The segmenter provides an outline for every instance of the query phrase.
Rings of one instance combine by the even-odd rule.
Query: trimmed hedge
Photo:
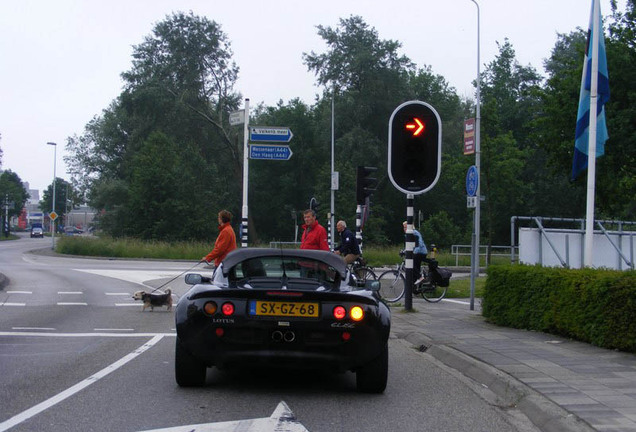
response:
[[[606,348],[636,353],[636,271],[620,271],[600,269],[567,269],[520,265],[512,266],[489,266],[482,306],[484,316],[490,322],[499,325],[557,334]]]

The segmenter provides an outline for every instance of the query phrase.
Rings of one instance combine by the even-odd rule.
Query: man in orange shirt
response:
[[[212,259],[214,261],[215,266],[218,266],[230,251],[236,249],[236,239],[235,234],[231,226],[232,215],[228,210],[223,210],[218,213],[219,232],[220,231],[215,243],[214,249],[209,254],[202,258],[201,262],[205,261],[208,265]]]

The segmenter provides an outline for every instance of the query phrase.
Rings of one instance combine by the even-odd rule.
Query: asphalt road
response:
[[[288,406],[298,423],[307,431],[534,431],[533,426],[511,407],[499,407],[489,393],[393,335],[390,341],[390,366],[388,387],[383,395],[358,394],[355,390],[355,376],[352,372],[341,375],[274,371],[258,369],[240,372],[208,371],[207,386],[197,389],[180,389],[174,381],[174,320],[172,312],[160,310],[142,312],[140,304],[132,299],[132,292],[158,286],[193,266],[194,262],[174,262],[82,259],[30,254],[29,249],[50,246],[50,239],[25,239],[0,243],[0,272],[8,277],[9,283],[0,294],[0,431],[140,431],[191,425],[227,422],[207,429],[217,431],[241,430],[241,421],[269,417],[282,401]],[[186,292],[187,287],[180,278],[169,284],[177,298]]]

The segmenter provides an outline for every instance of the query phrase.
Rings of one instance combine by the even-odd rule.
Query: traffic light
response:
[[[371,196],[376,189],[377,183],[377,178],[368,177],[378,169],[375,167],[371,167],[359,166],[357,167],[356,190],[356,202],[360,205],[364,205],[367,198]]]
[[[410,101],[402,104],[395,109],[389,121],[388,152],[388,170],[390,179],[396,188],[404,193],[416,195],[426,192],[433,187],[439,178],[441,166],[441,146],[442,126],[440,117],[434,108],[425,102],[417,101]]]

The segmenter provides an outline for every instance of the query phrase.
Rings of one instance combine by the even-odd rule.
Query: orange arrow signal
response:
[[[415,123],[407,123],[406,125],[406,129],[413,131],[413,136],[415,137],[421,135],[425,128],[425,124],[419,119],[417,118],[413,118],[414,122]]]

